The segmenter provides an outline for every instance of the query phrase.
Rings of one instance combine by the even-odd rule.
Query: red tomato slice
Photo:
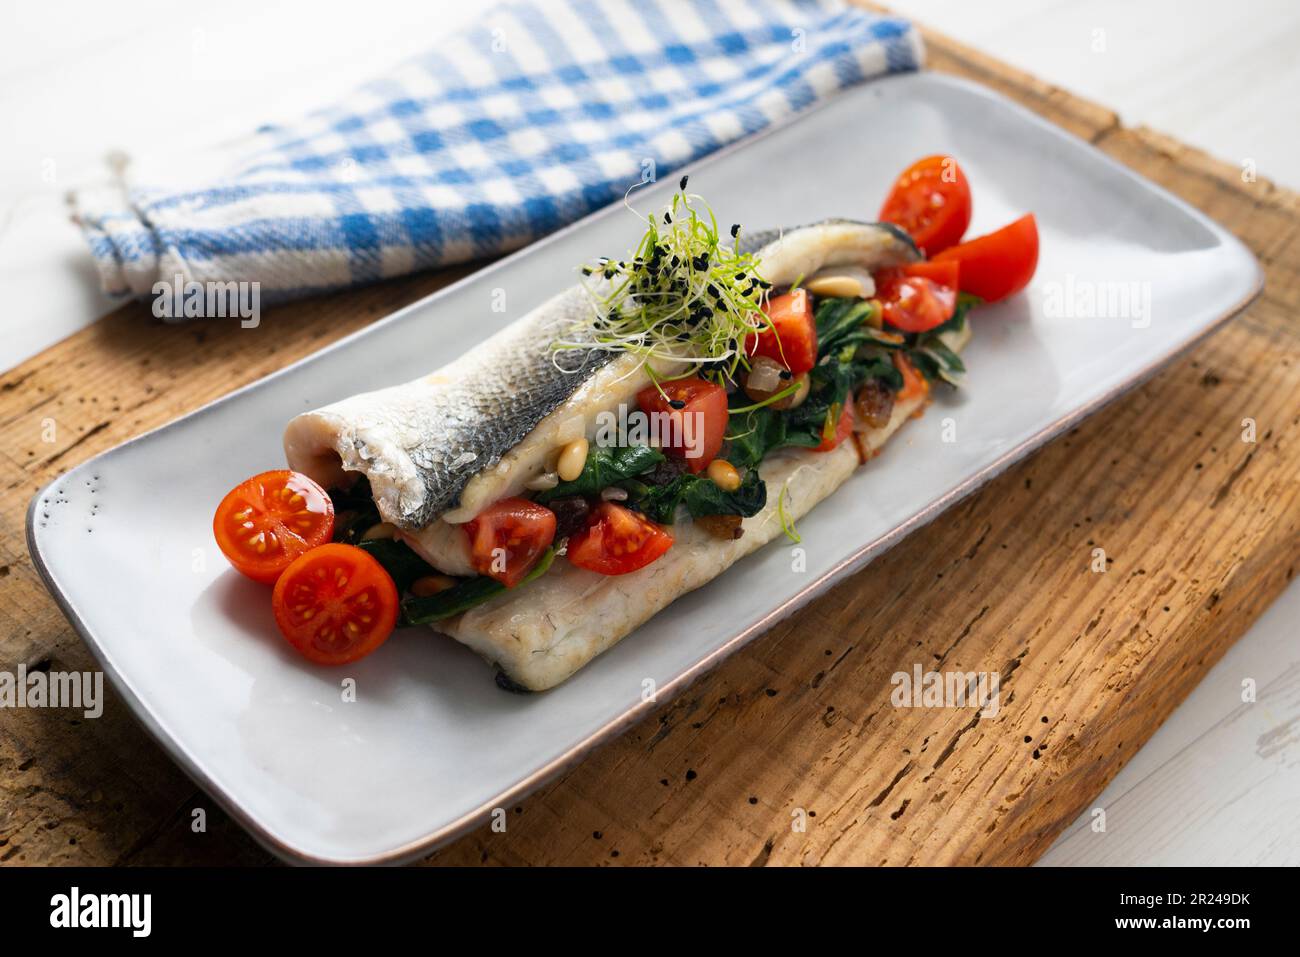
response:
[[[274,583],[294,559],[316,546],[329,541],[334,533],[334,506],[323,488],[306,476],[289,470],[273,470],[247,479],[224,497],[214,514],[213,529],[218,546],[231,564],[245,576],[264,583]]]
[[[398,593],[392,578],[372,556],[358,547],[330,542],[297,557],[281,575],[273,591],[272,604],[277,625],[289,643],[312,662],[327,665],[347,664],[363,657],[381,645],[394,629],[398,612]]]
[[[828,435],[829,428],[824,428],[822,442],[811,450],[815,452],[828,452],[839,446],[853,431],[854,419],[852,408],[852,402],[848,401],[844,406],[837,421],[833,435]]]
[[[876,297],[881,301],[884,320],[891,325],[906,332],[918,333],[928,331],[951,318],[955,310],[957,297],[958,263],[915,263],[905,267],[880,270],[876,275]]]
[[[657,422],[665,453],[684,460],[692,473],[702,472],[721,450],[728,422],[728,408],[726,392],[722,386],[697,377],[688,377],[653,385],[639,392],[637,398],[640,410],[648,415],[663,415]]]
[[[978,296],[986,302],[997,302],[1014,294],[1027,286],[1036,271],[1039,249],[1039,238],[1034,215],[1029,214],[997,231],[948,249],[936,257],[936,262],[956,262],[960,264],[960,290]]]
[[[901,273],[906,276],[927,278],[942,286],[955,290],[959,288],[960,264],[955,261],[923,261],[902,266]]]
[[[567,550],[569,561],[576,566],[606,575],[623,575],[645,567],[667,552],[674,542],[673,536],[666,530],[638,513],[609,501],[595,508],[583,529],[570,538]]]
[[[966,177],[954,159],[947,156],[936,155],[919,160],[901,174],[893,186],[879,214],[881,221],[893,223],[903,228],[920,248],[932,255],[960,241],[970,223],[972,207],[971,193]]]
[[[472,563],[481,574],[491,576],[509,587],[514,587],[526,576],[554,540],[557,524],[556,514],[546,507],[522,498],[505,498],[493,504],[463,526],[469,538]]]
[[[897,402],[928,394],[930,387],[928,381],[902,352],[894,351],[891,356],[893,363],[903,378],[903,386],[896,396]]]
[[[803,288],[775,297],[768,302],[766,313],[772,325],[745,338],[745,351],[748,356],[765,356],[783,365],[796,375],[811,370],[817,363],[817,337],[811,297]]]

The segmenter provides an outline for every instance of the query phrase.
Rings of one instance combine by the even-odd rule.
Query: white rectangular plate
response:
[[[282,465],[281,430],[292,415],[354,393],[416,378],[451,360],[574,280],[574,266],[600,255],[622,255],[640,235],[640,223],[619,206],[605,210],[260,382],[75,468],[37,496],[29,516],[30,550],[50,588],[131,709],[188,773],[266,845],[286,858],[310,862],[386,862],[412,858],[472,826],[655,707],[641,699],[645,680],[655,682],[660,703],[723,657],[1041,444],[1138,382],[1246,305],[1262,286],[1259,265],[1242,245],[1206,217],[1080,141],[981,87],[924,73],[870,83],[778,129],[695,164],[690,185],[708,198],[722,221],[756,229],[840,216],[872,219],[895,173],[923,154],[957,155],[974,186],[976,236],[1030,211],[1037,213],[1042,252],[1037,277],[1025,295],[975,313],[968,387],[905,428],[884,452],[800,523],[807,571],[793,573],[788,545],[776,542],[671,607],[555,691],[523,697],[499,691],[487,666],[467,649],[424,629],[400,633],[369,658],[347,669],[318,669],[299,658],[277,635],[267,590],[231,572],[211,539],[211,512],[223,494],[245,476]],[[1075,317],[1080,291],[1112,288],[1136,282],[1136,308],[1117,318]],[[647,211],[667,199],[677,175],[634,197]],[[343,678],[356,679],[356,702],[342,701]],[[944,419],[954,422],[957,442],[941,441]],[[507,313],[492,311],[497,289],[506,291]],[[249,335],[276,335],[273,317]]]

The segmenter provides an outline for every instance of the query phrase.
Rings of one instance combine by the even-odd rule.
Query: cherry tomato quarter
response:
[[[809,371],[817,364],[817,336],[811,295],[801,288],[787,293],[774,297],[767,304],[766,313],[771,325],[745,338],[745,351],[748,356],[765,356],[783,365],[794,375]]]
[[[954,315],[957,298],[958,265],[954,263],[920,263],[905,267],[880,270],[876,275],[876,297],[881,302],[883,318],[890,325],[905,332],[920,333],[939,326]]]
[[[607,501],[594,509],[583,529],[570,538],[567,550],[569,561],[576,566],[606,575],[620,575],[632,572],[651,564],[670,549],[674,541],[670,533],[641,514]]]
[[[522,498],[511,497],[497,501],[463,526],[470,542],[471,560],[478,572],[494,578],[509,587],[514,587],[528,574],[555,538],[557,519],[555,513],[547,507]]]
[[[728,423],[728,408],[726,391],[721,385],[696,377],[688,377],[659,383],[658,387],[652,385],[640,391],[637,398],[639,408],[644,414],[657,416],[663,452],[683,460],[692,473],[702,472],[721,451]]]
[[[823,438],[821,443],[811,450],[815,452],[828,452],[839,446],[853,431],[854,421],[852,402],[850,399],[843,407],[835,424],[835,430],[831,432],[828,422],[823,431]]]
[[[936,257],[936,262],[957,262],[960,267],[960,289],[990,303],[1003,300],[1025,288],[1035,274],[1039,252],[1039,236],[1033,214],[1029,214],[1001,229],[945,250]]]

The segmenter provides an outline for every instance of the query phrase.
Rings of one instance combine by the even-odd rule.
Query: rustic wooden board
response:
[[[1020,465],[736,656],[676,700],[513,810],[504,835],[483,828],[431,857],[436,863],[1027,863],[1047,847],[1291,579],[1300,560],[1300,302],[1298,198],[1144,130],[1123,129],[1112,114],[929,33],[931,68],[973,78],[1031,107],[1199,206],[1241,236],[1266,265],[1268,289],[1251,310],[1165,372]],[[92,659],[39,584],[24,545],[23,511],[35,489],[73,464],[245,384],[448,282],[443,273],[272,310],[257,331],[218,322],[180,329],[153,325],[143,307],[126,307],[0,377],[0,667],[92,668]],[[111,696],[104,717],[88,722],[59,711],[4,712],[0,720],[0,863],[253,863],[270,858],[197,791]],[[938,669],[999,670],[1004,680],[1000,714],[983,720],[970,710],[896,709],[889,704],[889,676],[916,663]],[[1103,575],[1088,569],[1097,545],[1114,560]],[[206,807],[209,829],[193,834],[190,813]],[[1241,442],[1241,420],[1257,421],[1258,441]]]

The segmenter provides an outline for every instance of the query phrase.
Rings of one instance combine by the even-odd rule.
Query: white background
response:
[[[183,5],[156,0],[109,3],[5,3],[0,16],[0,302],[0,369],[6,369],[111,310],[78,232],[68,221],[63,196],[70,187],[105,176],[105,158],[114,150],[155,161],[177,160],[334,98],[395,61],[430,47],[485,6],[472,0],[370,0],[366,2],[249,0]],[[1234,164],[1253,162],[1263,176],[1300,190],[1300,4],[1290,0],[1146,0],[983,0],[895,0],[894,9],[1047,80],[1117,110],[1126,125],[1147,124]],[[1095,833],[1086,814],[1048,854],[1043,863],[1300,863],[1300,730],[1300,674],[1300,587],[1294,585],[1125,769],[1095,805],[1107,810],[1107,832]],[[1240,702],[1241,678],[1254,678],[1262,700],[1251,707]]]

